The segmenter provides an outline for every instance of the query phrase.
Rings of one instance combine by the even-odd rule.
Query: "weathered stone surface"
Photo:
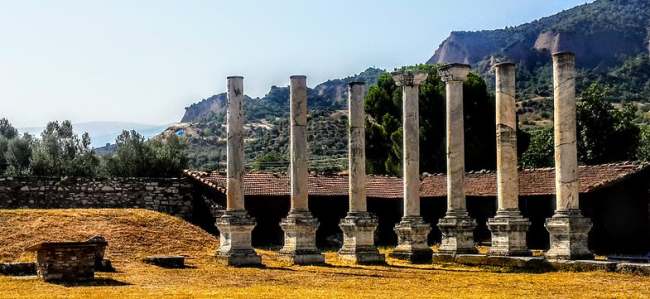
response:
[[[555,177],[556,183],[556,211],[552,218],[548,219],[545,225],[550,235],[550,248],[546,256],[553,259],[569,259],[588,258],[592,256],[588,248],[588,234],[592,226],[591,221],[581,215],[579,208],[579,200],[576,133],[576,108],[575,85],[576,78],[575,63],[575,54],[567,52],[553,54],[554,106]]]
[[[545,226],[550,235],[550,248],[544,255],[550,259],[589,259],[594,256],[587,247],[588,241],[588,234],[592,226],[591,220],[582,216],[579,209],[570,211],[559,211],[552,217],[546,220]]]
[[[374,244],[374,234],[378,224],[377,219],[368,212],[350,212],[341,222],[339,226],[343,232],[344,240],[343,246],[338,253],[341,258],[361,264],[369,264],[384,263],[385,259],[384,255],[379,253]]]
[[[0,275],[17,276],[25,276],[36,275],[37,273],[36,267],[36,263],[24,262],[18,263],[0,263]]]
[[[445,217],[440,219],[437,225],[442,234],[441,244],[438,249],[438,253],[449,254],[467,254],[476,253],[477,251],[474,243],[473,232],[476,226],[476,221],[469,217],[466,212],[464,213],[458,213],[457,210],[455,215],[447,213]]]
[[[26,250],[36,252],[37,275],[45,281],[68,281],[72,282],[94,280],[95,262],[97,251],[97,244],[86,242],[45,242],[30,247]]]
[[[290,162],[291,208],[287,217],[281,221],[280,225],[284,232],[284,245],[280,252],[280,258],[295,264],[315,264],[324,263],[324,257],[316,246],[316,231],[319,225],[318,221],[312,216],[308,209],[308,174],[306,129],[307,117],[307,85],[305,76],[290,76]]]
[[[395,226],[394,230],[398,237],[398,244],[397,246],[390,255],[391,257],[409,261],[413,263],[427,263],[431,261],[432,257],[432,250],[428,243],[428,235],[431,230],[430,224],[424,222],[421,216],[404,216],[399,224]]]
[[[244,210],[244,193],[243,186],[244,166],[243,119],[244,117],[242,109],[244,97],[243,84],[243,77],[233,76],[227,78],[228,91],[227,96],[228,101],[227,114],[227,179],[226,183],[227,187],[227,211]]]
[[[641,275],[650,275],[650,264],[634,263],[618,263],[616,266],[616,271],[620,273],[638,274]]]
[[[0,189],[6,190],[0,193],[0,209],[32,208],[36,209],[85,208],[141,208],[161,212],[188,219],[192,217],[193,186],[188,178],[83,178],[67,177],[63,178],[53,177],[8,177],[0,181]]]
[[[366,170],[365,166],[366,162],[365,153],[365,115],[364,106],[365,84],[361,82],[354,82],[349,85],[348,91],[349,97],[348,101],[349,121],[348,151],[349,161],[349,212],[367,212],[366,187]]]
[[[489,219],[487,225],[492,234],[491,245],[488,252],[490,255],[505,256],[530,255],[530,252],[527,247],[526,240],[527,232],[531,224],[527,219],[521,216],[518,209],[509,211],[502,210],[497,212],[497,215],[493,218]]]
[[[284,245],[280,252],[280,258],[291,263],[300,265],[317,264],[324,263],[324,257],[316,246],[316,231],[319,225],[318,221],[313,217],[309,211],[294,211],[290,212],[288,216],[281,221],[280,225],[284,232]]]
[[[165,268],[185,268],[185,257],[179,256],[153,255],[155,256],[149,256],[144,258],[143,261],[145,263],[154,265]]]
[[[612,272],[616,271],[617,263],[608,261],[586,260],[549,260],[550,265],[556,270],[561,271],[581,272],[594,271],[599,271]]]
[[[228,265],[235,266],[257,266],[261,265],[261,257],[257,254],[252,246],[251,233],[256,224],[254,219],[250,217],[245,210],[239,210],[235,211],[226,211],[221,217],[217,219],[216,224],[220,233],[220,246],[217,251],[217,255],[218,260]]]

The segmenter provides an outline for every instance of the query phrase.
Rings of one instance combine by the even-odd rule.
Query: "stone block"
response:
[[[491,241],[491,246],[488,252],[489,255],[502,256],[526,256],[531,254],[527,247],[526,240],[527,231],[531,224],[528,219],[524,218],[517,213],[513,215],[501,215],[497,214],[497,216],[488,220],[487,224],[492,236]]]
[[[27,248],[28,251],[35,251],[37,256],[37,275],[45,281],[63,281],[76,282],[94,280],[95,262],[97,249],[96,244],[85,242],[45,242]]]
[[[548,259],[559,260],[592,259],[593,255],[588,248],[588,234],[592,226],[591,220],[582,216],[579,210],[557,213],[550,218],[546,220],[545,226],[550,236],[550,249],[544,254]]]
[[[431,230],[430,225],[424,222],[421,216],[404,216],[399,224],[395,226],[394,230],[398,237],[398,245],[390,254],[390,256],[397,259],[406,260],[415,263],[429,263],[432,259],[432,252],[431,248],[428,244],[428,235]]]
[[[617,263],[608,261],[586,260],[547,260],[553,268],[560,271],[580,272],[595,271],[600,271],[611,272],[615,271],[617,267]]]
[[[374,244],[374,234],[378,224],[377,219],[369,213],[365,212],[349,213],[341,222],[339,226],[343,232],[344,238],[343,246],[338,253],[340,258],[360,264],[368,264],[385,263],[385,256],[378,251]]]
[[[30,262],[25,263],[0,263],[0,275],[19,276],[23,276],[36,275],[37,273],[36,267],[36,263]]]
[[[627,263],[623,262],[625,263],[618,263],[616,266],[616,272],[623,273],[631,274],[646,275],[650,275],[650,264],[640,263]]]
[[[440,219],[438,225],[437,225],[442,234],[441,246],[438,248],[439,253],[452,254],[473,254],[477,252],[474,242],[473,233],[474,229],[476,226],[476,222],[464,213],[466,215],[448,215]]]
[[[149,264],[154,265],[165,268],[184,268],[185,266],[184,262],[186,257],[180,256],[153,255],[155,256],[149,256],[144,258],[142,262]]]
[[[251,233],[256,224],[255,220],[249,216],[245,210],[238,210],[236,211],[227,211],[217,220],[216,225],[220,232],[220,245],[216,255],[218,260],[223,263],[232,266],[261,266],[261,257],[257,254],[252,246],[251,237]]]
[[[316,231],[319,225],[318,221],[313,217],[309,211],[291,211],[287,217],[281,221],[280,225],[284,232],[284,245],[279,253],[281,259],[294,264],[304,265],[313,264],[320,264],[324,263],[324,257],[316,246]]]

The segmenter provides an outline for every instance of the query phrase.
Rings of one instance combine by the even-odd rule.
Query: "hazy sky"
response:
[[[178,121],[187,105],[225,90],[226,75],[245,75],[245,91],[252,96],[263,96],[271,85],[286,85],[291,74],[306,74],[310,87],[328,79],[349,76],[372,66],[389,69],[402,65],[425,62],[450,31],[492,29],[528,22],[586,2],[573,0],[428,0],[414,1],[362,0],[256,1],[234,0],[195,1],[93,0],[67,1],[0,0],[0,117],[7,117],[16,126],[43,126],[48,120],[69,119],[74,122],[97,121],[120,121],[161,124]]]

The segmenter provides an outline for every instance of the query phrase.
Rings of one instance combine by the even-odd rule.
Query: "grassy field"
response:
[[[576,273],[560,272],[538,274],[516,273],[501,273],[495,270],[437,265],[414,266],[389,260],[390,266],[356,266],[338,261],[334,252],[326,253],[328,266],[293,267],[275,260],[276,252],[260,250],[266,268],[232,268],[219,265],[211,258],[219,241],[214,237],[179,219],[153,212],[138,210],[49,210],[12,211],[0,210],[0,261],[31,260],[32,256],[23,253],[22,248],[42,240],[82,240],[96,234],[104,235],[110,241],[107,255],[118,269],[118,273],[97,273],[98,281],[83,285],[65,285],[45,283],[33,277],[14,277],[0,276],[0,298],[54,298],[58,297],[111,298],[157,298],[161,297],[196,298],[216,297],[223,298],[303,298],[307,297],[326,298],[438,298],[461,297],[489,298],[512,297],[551,297],[556,298],[579,297],[631,297],[650,298],[650,277],[597,272]],[[180,254],[189,256],[187,269],[164,269],[140,263],[140,258],[151,254]]]

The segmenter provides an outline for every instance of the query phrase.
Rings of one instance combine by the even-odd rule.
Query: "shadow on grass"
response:
[[[81,282],[59,281],[50,281],[49,283],[60,285],[67,287],[95,287],[114,286],[118,287],[119,286],[127,286],[132,284],[125,282],[118,281],[111,278],[95,278],[97,279],[86,281]]]

